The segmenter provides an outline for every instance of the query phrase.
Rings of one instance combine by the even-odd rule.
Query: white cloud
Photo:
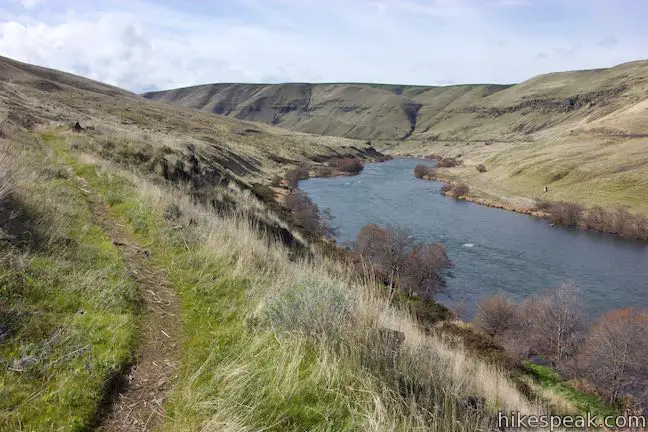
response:
[[[330,0],[324,4],[315,0],[226,0],[215,6],[192,3],[196,9],[164,6],[160,2],[97,0],[104,3],[51,5],[49,1],[43,13],[0,13],[0,54],[28,62],[73,72],[133,90],[176,87],[211,82],[308,81],[358,81],[432,84],[446,82],[514,82],[548,71],[607,66],[648,56],[646,31],[630,37],[621,35],[626,24],[619,15],[612,21],[593,15],[595,2],[578,0],[589,12],[589,21],[579,18],[565,25],[567,12],[583,18],[580,8],[564,12],[529,8],[536,7],[526,0],[358,0],[352,3],[345,0]],[[609,35],[603,44],[601,34]]]
[[[29,9],[35,8],[37,6],[41,4],[42,4],[43,0],[10,0],[13,2],[17,2],[21,4],[24,8]]]

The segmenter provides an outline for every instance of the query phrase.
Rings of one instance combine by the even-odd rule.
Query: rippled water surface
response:
[[[549,228],[547,221],[528,216],[454,200],[439,194],[441,183],[416,179],[412,174],[413,168],[422,161],[407,159],[399,159],[385,163],[368,165],[360,175],[352,177],[316,178],[300,182],[300,187],[322,208],[330,208],[335,219],[333,223],[339,230],[338,242],[352,241],[361,227],[368,223],[403,225],[409,228],[422,240],[443,242],[454,265],[454,278],[449,279],[449,292],[453,298],[439,298],[446,303],[466,302],[465,314],[471,315],[476,300],[500,291],[518,300],[569,279],[581,288],[587,308],[595,315],[614,308],[629,306],[641,307],[648,306],[648,245],[602,234],[558,227]]]

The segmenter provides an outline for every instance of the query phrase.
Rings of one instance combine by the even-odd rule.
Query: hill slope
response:
[[[236,84],[215,84],[161,92],[147,93],[145,97],[246,120],[262,122],[298,131],[324,135],[342,136],[360,139],[381,139],[407,136],[415,128],[417,113],[421,106],[418,102],[406,96],[409,88],[401,88],[398,95],[394,90],[378,88],[360,84],[333,85],[319,84],[288,84],[270,85]]]
[[[512,205],[538,198],[546,185],[550,191],[542,198],[574,200],[587,205],[624,206],[648,214],[648,61],[637,61],[605,69],[553,73],[538,76],[516,85],[470,85],[437,87],[355,84],[289,84],[273,85],[217,84],[145,94],[147,98],[224,114],[241,119],[252,119],[298,131],[371,140],[381,150],[394,154],[461,156],[466,163],[464,168],[440,171],[438,175],[467,182],[475,195]],[[483,162],[489,171],[479,176],[474,167]]]
[[[307,135],[261,124],[240,121],[223,116],[214,116],[191,109],[178,109],[165,104],[153,103],[144,98],[121,89],[65,73],[26,64],[0,57],[0,123],[7,122],[32,129],[53,123],[73,123],[78,121],[83,125],[96,125],[120,136],[121,140],[105,145],[105,151],[119,152],[121,144],[133,145],[136,141],[147,162],[157,162],[168,165],[165,169],[175,169],[176,159],[187,165],[191,154],[223,174],[243,181],[268,183],[273,176],[291,164],[304,164],[338,155],[357,155],[363,157],[371,157],[377,154],[371,146],[363,142],[342,138]],[[153,155],[156,147],[163,147],[163,152]]]
[[[210,431],[493,430],[497,410],[537,413],[577,409],[544,388],[493,344],[457,322],[425,328],[406,310],[392,303],[384,288],[370,278],[359,277],[346,262],[324,257],[320,243],[306,241],[257,189],[294,164],[314,164],[335,154],[377,155],[371,147],[348,139],[311,136],[152,102],[122,90],[66,74],[0,58],[0,380],[0,430]],[[486,353],[463,343],[465,337],[488,348]],[[78,120],[85,129],[70,128]]]
[[[638,61],[608,69],[555,73],[539,76],[517,85],[469,85],[438,87],[359,84],[214,84],[143,94],[147,98],[199,109],[236,118],[267,123],[298,131],[363,139],[431,139],[450,140],[493,139],[498,140],[520,138],[536,132],[567,123],[574,127],[585,121],[589,124],[612,113],[629,107],[645,99],[648,88],[648,61]],[[646,127],[636,133],[648,133]],[[617,125],[623,129],[623,122]]]

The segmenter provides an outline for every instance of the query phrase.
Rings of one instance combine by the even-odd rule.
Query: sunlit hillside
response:
[[[330,247],[294,228],[279,203],[281,186],[272,180],[296,164],[315,167],[335,155],[354,155],[369,160],[380,155],[366,143],[340,138],[318,137],[159,103],[83,78],[4,59],[0,60],[2,125],[0,141],[0,386],[0,430],[89,430],[245,431],[258,430],[293,431],[493,430],[498,409],[528,413],[579,411],[573,403],[539,382],[462,322],[420,322],[404,302],[396,302],[369,272],[362,273],[329,251]]]
[[[459,156],[465,161],[465,168],[438,173],[444,177],[462,180],[470,185],[475,195],[515,206],[528,206],[531,199],[568,200],[588,205],[624,206],[641,213],[648,213],[648,111],[646,99],[648,88],[648,61],[637,61],[606,69],[551,73],[535,77],[516,85],[467,85],[436,87],[358,84],[292,84],[270,85],[217,84],[145,94],[147,98],[215,113],[272,124],[295,131],[370,140],[380,150],[392,154]],[[474,167],[482,162],[488,171],[480,176]],[[550,191],[543,195],[545,185]]]

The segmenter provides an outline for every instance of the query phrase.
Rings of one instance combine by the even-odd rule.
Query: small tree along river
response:
[[[581,289],[587,309],[595,315],[620,307],[648,307],[648,244],[594,232],[558,227],[549,228],[547,221],[524,215],[447,198],[440,194],[441,182],[416,179],[411,173],[420,160],[398,159],[389,162],[367,165],[361,175],[349,177],[315,178],[302,181],[298,185],[323,209],[330,208],[334,217],[333,225],[339,229],[338,242],[353,241],[362,226],[369,223],[397,225],[407,227],[421,240],[443,242],[455,267],[451,270],[454,277],[448,279],[448,291],[452,297],[438,296],[439,300],[446,304],[466,303],[465,314],[471,316],[476,300],[500,292],[516,300],[538,293],[563,281],[572,281]]]

